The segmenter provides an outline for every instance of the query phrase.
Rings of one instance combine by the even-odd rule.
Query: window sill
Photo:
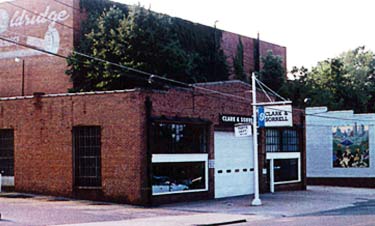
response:
[[[100,186],[77,186],[74,188],[81,190],[102,190],[102,187]]]
[[[179,194],[195,193],[200,192],[206,192],[209,190],[207,189],[198,189],[196,190],[190,190],[180,191],[170,192],[158,193],[154,193],[151,195],[156,196],[168,195]]]
[[[291,184],[292,183],[299,183],[302,181],[300,180],[292,180],[290,181],[286,181],[274,182],[274,185]]]

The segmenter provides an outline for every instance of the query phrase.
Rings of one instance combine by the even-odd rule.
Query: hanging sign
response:
[[[252,129],[250,124],[237,124],[237,126],[236,124],[234,128],[235,130],[235,137],[248,137],[252,135]]]
[[[259,127],[292,127],[293,125],[292,112],[292,106],[290,105],[277,105],[273,106],[264,106],[258,107],[258,123]]]

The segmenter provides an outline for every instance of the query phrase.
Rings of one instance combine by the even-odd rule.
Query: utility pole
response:
[[[252,201],[251,205],[256,206],[262,205],[261,201],[259,197],[259,177],[258,156],[258,143],[257,139],[258,135],[257,126],[257,114],[256,93],[256,79],[254,71],[252,74],[252,98],[253,118],[253,142],[254,162],[254,198]]]

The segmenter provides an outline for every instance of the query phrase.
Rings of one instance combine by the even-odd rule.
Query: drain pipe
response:
[[[147,157],[147,168],[146,166],[147,173],[146,171],[147,177],[147,205],[151,206],[153,205],[152,198],[152,162],[151,141],[151,131],[152,121],[151,117],[152,107],[152,102],[149,96],[147,96],[145,101],[146,117],[146,143],[147,149],[146,153]]]

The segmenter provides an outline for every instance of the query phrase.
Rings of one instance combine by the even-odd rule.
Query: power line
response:
[[[228,97],[236,98],[248,101],[248,99],[246,98],[218,91],[212,90],[198,86],[182,82],[157,75],[140,70],[132,68],[105,60],[86,54],[78,52],[79,51],[69,50],[78,55],[95,60],[100,62],[109,64],[113,66],[119,67],[126,70],[149,76],[149,80],[155,78],[166,81],[172,83],[178,84],[182,86],[199,89],[206,91],[214,92],[214,93],[218,94],[220,93]],[[1,40],[8,41],[14,44],[23,46],[24,47],[29,48],[49,54],[67,59],[73,59],[77,62],[83,63],[74,58],[70,57],[64,56],[57,54],[31,46],[27,44],[18,43],[18,42],[3,38],[2,36]],[[13,3],[7,2],[16,7],[17,7],[34,14],[37,15],[40,15],[30,10],[20,6]],[[52,22],[55,22],[71,29],[76,30],[72,27],[64,24],[57,21],[52,20],[46,17],[45,18]],[[68,7],[75,8],[67,4],[56,0],[55,1]],[[17,34],[22,36],[26,35]],[[11,33],[18,34],[14,32],[13,32]]]
[[[90,59],[101,62],[101,63],[105,63],[109,64],[113,66],[119,67],[126,70],[131,71],[145,75],[150,76],[146,78],[143,78],[143,80],[149,82],[151,77],[151,79],[156,78],[167,81],[173,83],[179,84],[190,88],[195,88],[195,89],[222,95],[227,97],[239,99],[250,102],[250,99],[235,95],[218,91],[205,88],[199,86],[186,83],[166,78],[146,72],[141,70],[135,69],[105,60],[75,51],[72,51],[72,52]],[[70,56],[66,56],[48,51],[26,44],[22,43],[0,36],[0,40],[2,40],[8,42],[27,48],[42,52],[43,53],[62,58],[76,61],[76,62],[88,65],[91,65],[86,62],[81,61],[75,58]],[[13,32],[11,33],[16,34],[23,36],[22,34],[18,34],[18,33]],[[125,75],[128,76],[129,78],[129,75]],[[136,78],[140,79],[139,77]]]
[[[74,51],[73,52],[83,56],[89,58],[93,59],[102,63],[105,63],[131,71],[150,76],[149,78],[142,78],[146,81],[150,81],[150,78],[156,78],[170,82],[178,83],[187,87],[193,88],[204,91],[228,97],[242,100],[251,102],[249,98],[247,98],[240,96],[223,92],[205,88],[199,86],[181,82],[171,79],[166,78],[146,72],[141,70],[135,69],[105,60],[95,57],[94,57]],[[0,36],[0,40],[8,42],[41,52],[54,56],[66,59],[70,59],[83,64],[88,64],[77,59],[73,57],[69,57],[65,56],[45,50],[26,44],[11,40]],[[317,115],[316,113],[312,114],[306,114],[303,110],[299,109],[293,109],[296,110],[300,110],[306,116],[310,116],[324,118],[344,120],[357,121],[374,121],[372,120],[354,119],[337,117],[331,116],[327,116]],[[278,109],[267,106],[268,109],[275,110],[280,110]],[[286,111],[292,113],[294,111]],[[143,79],[141,78],[137,77],[138,79]],[[125,75],[128,76],[130,75]]]
[[[240,96],[219,91],[209,89],[195,85],[182,82],[164,77],[140,70],[129,67],[123,65],[99,58],[82,53],[73,50],[69,50],[78,55],[88,58],[92,59],[99,62],[104,63],[137,73],[148,76],[147,81],[152,81],[153,78],[155,78],[166,81],[172,83],[181,85],[187,87],[209,92],[232,98],[239,99],[246,101],[250,101],[251,99]],[[53,53],[30,45],[17,42],[0,36],[1,40],[5,41],[28,48],[61,58],[73,60],[77,62],[89,65],[88,63],[80,61],[73,57],[69,57],[61,55],[57,53]],[[314,114],[312,115],[308,114],[301,110],[305,116],[311,116],[323,118],[337,119],[341,120],[360,121],[373,121],[369,120],[353,119],[328,116],[323,116]],[[257,78],[256,80],[258,84],[269,99],[270,99],[266,92],[263,88],[263,86],[267,89],[274,95],[284,100],[286,99],[282,97],[259,80]],[[39,16],[39,14],[20,6],[13,3],[7,2],[9,4],[34,14]],[[64,24],[57,21],[51,20],[43,16],[45,18],[53,22],[60,24],[74,30],[76,30],[72,27]],[[54,0],[59,3],[67,6],[73,8],[73,7],[59,1]],[[268,109],[272,109],[272,107],[267,107]],[[278,110],[277,108],[272,110]],[[300,110],[299,108],[294,110]],[[145,80],[147,78],[142,78]],[[11,33],[18,34],[13,32]]]
[[[53,0],[56,2],[60,4],[71,8],[78,11],[82,11],[81,10],[80,8],[77,8],[66,3],[62,2],[58,0]]]

